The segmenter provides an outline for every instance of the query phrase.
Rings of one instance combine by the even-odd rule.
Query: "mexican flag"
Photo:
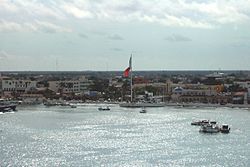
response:
[[[123,74],[124,77],[129,77],[130,72],[132,69],[132,55],[129,60],[129,67],[126,68]]]

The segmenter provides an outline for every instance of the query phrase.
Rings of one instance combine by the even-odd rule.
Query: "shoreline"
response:
[[[222,107],[233,108],[241,108],[250,109],[250,104],[230,104],[230,103],[222,105],[220,104],[215,104],[197,103],[158,103],[161,104],[160,107],[176,107],[189,108],[193,107],[194,108],[206,108],[213,107],[218,108]],[[124,104],[126,103],[112,102],[86,102],[88,103],[80,102],[74,102],[72,103],[68,102],[69,105],[66,106],[75,105],[79,106],[90,105],[98,105],[96,106],[105,105],[117,105],[121,107],[125,107],[119,105]],[[20,106],[25,107],[23,106],[27,106],[42,105],[47,106],[45,105],[41,103],[42,104],[21,104],[17,105],[17,107]],[[49,106],[46,107],[60,106],[64,106],[59,104],[58,104],[57,105]],[[151,106],[144,106],[147,107],[154,107],[153,105]],[[130,106],[126,108],[134,108]],[[138,109],[138,106],[137,107]]]
[[[197,103],[165,103],[165,106],[181,107],[198,107],[196,108],[201,107],[214,107],[218,108],[221,107],[236,108],[245,108],[250,109],[250,104],[231,104],[229,103],[224,105],[218,104],[213,104]]]

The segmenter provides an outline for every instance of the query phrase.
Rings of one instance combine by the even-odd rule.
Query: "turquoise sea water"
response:
[[[0,114],[0,166],[193,166],[250,166],[250,110],[244,109],[220,108],[176,108],[172,107],[156,108],[148,108],[146,114],[139,113],[140,109],[131,109],[121,108],[116,105],[111,106],[111,111],[97,111],[98,105],[83,105],[76,108],[62,107],[47,107],[41,106],[23,107],[19,107],[17,113],[10,113]],[[231,132],[228,134],[207,134],[199,133],[199,127],[190,125],[192,120],[203,119],[217,120],[220,124],[225,123],[231,125]]]

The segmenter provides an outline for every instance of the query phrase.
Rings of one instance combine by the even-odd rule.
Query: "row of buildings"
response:
[[[243,104],[247,104],[250,98],[250,81],[246,80],[242,81],[231,77],[233,76],[227,76],[222,73],[217,73],[199,77],[204,79],[204,83],[196,82],[198,83],[193,83],[187,82],[188,77],[179,77],[178,82],[174,82],[175,78],[161,78],[160,80],[150,79],[146,79],[145,77],[135,76],[133,80],[133,96],[136,101],[150,101],[157,102],[162,101],[167,102],[190,103],[212,103],[225,104],[230,103]],[[129,94],[129,86],[127,83],[128,78],[123,78],[120,76],[109,79],[102,79],[96,78],[91,80],[83,76],[75,78],[71,78],[56,80],[52,79],[46,81],[44,76],[37,77],[30,79],[18,77],[13,78],[9,76],[0,76],[0,98],[14,98],[22,100],[28,103],[32,103],[36,102],[39,103],[47,99],[62,98],[75,99],[73,98],[84,99],[89,98],[94,100],[103,101],[107,100],[112,101],[125,101],[130,99]],[[209,80],[210,84],[206,84],[205,81]],[[98,79],[99,83],[94,81]]]
[[[2,77],[1,75],[0,80],[0,97],[3,98],[18,98],[18,99],[26,101],[26,103],[34,103],[35,100],[39,103],[40,103],[48,98],[52,98],[56,96],[58,97],[65,95],[75,95],[90,94],[89,87],[92,83],[88,79],[83,76],[76,79],[64,80],[46,81],[47,85],[46,83],[45,85],[41,78],[37,80],[25,79],[15,79],[8,77]],[[50,94],[47,97],[45,96],[46,92]],[[51,96],[51,95],[55,95],[55,96]]]

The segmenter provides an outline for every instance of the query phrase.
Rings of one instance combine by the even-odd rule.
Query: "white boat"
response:
[[[147,112],[144,106],[140,111],[140,113],[146,113]]]
[[[221,128],[220,126],[220,132],[223,133],[229,133],[230,131],[229,125],[225,124],[222,124]]]
[[[220,132],[220,129],[217,125],[213,124],[204,124],[206,125],[202,125],[199,131],[205,133],[216,133]]]
[[[209,123],[209,120],[203,119],[204,120],[194,121],[190,124],[192,125],[196,125],[199,126],[204,125]]]

